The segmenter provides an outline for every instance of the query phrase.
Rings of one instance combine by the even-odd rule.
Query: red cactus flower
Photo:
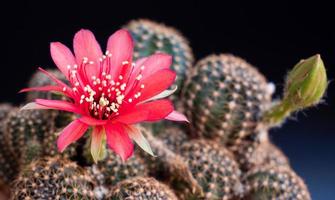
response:
[[[53,80],[56,85],[22,89],[21,92],[34,91],[54,91],[62,93],[70,99],[69,101],[37,99],[33,102],[26,105],[21,109],[56,109],[76,113],[79,117],[61,131],[57,143],[59,151],[62,152],[69,145],[82,137],[89,127],[92,127],[91,140],[91,153],[95,161],[102,159],[106,140],[109,147],[125,161],[133,154],[133,140],[143,149],[149,153],[153,154],[147,141],[134,124],[146,121],[155,121],[163,119],[178,121],[187,121],[185,116],[175,111],[171,102],[164,98],[173,93],[176,89],[168,90],[175,80],[176,73],[169,69],[172,60],[170,55],[159,53],[141,59],[132,63],[133,41],[127,30],[120,30],[109,37],[106,54],[102,53],[101,49],[92,32],[88,30],[80,30],[74,37],[74,56],[69,48],[58,42],[51,43],[50,47],[52,59],[61,72],[66,76],[70,84],[65,84],[43,69],[38,68]]]

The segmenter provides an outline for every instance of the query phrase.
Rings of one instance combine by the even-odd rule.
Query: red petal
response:
[[[81,137],[83,136],[83,135],[86,131],[88,127],[86,124],[82,123],[78,120],[74,120],[76,121],[71,122],[68,126],[64,128],[57,140],[58,151],[63,152],[67,146],[76,141]]]
[[[142,59],[137,60],[133,71],[129,79],[128,85],[132,85],[134,82],[137,76],[141,73],[142,75],[142,80],[163,69],[169,69],[170,66],[172,62],[172,58],[170,55],[162,53],[157,53],[148,57],[140,58]],[[141,72],[141,67],[144,66],[144,70]]]
[[[29,88],[25,88],[19,91],[19,93],[25,92],[38,91],[48,91],[46,92],[52,91],[61,93],[65,95],[69,96],[69,94],[65,94],[62,88],[58,86],[50,85],[46,86],[36,87]]]
[[[84,57],[88,58],[88,61],[92,61],[95,63],[93,64],[87,64],[85,67],[86,72],[88,76],[88,78],[91,78],[91,76],[97,76],[100,71],[100,65],[99,60],[102,56],[102,52],[100,46],[96,40],[94,35],[91,31],[83,29],[82,29],[75,34],[73,44],[74,46],[74,50],[76,58],[78,64],[82,63]]]
[[[116,121],[125,124],[133,124],[138,123],[144,121],[148,118],[148,111],[135,108],[131,109],[129,109],[128,112],[125,112],[121,114],[114,119]]]
[[[172,63],[172,56],[162,53],[157,53],[148,57],[143,64],[145,67],[142,73],[143,79],[163,69],[169,69]]]
[[[107,50],[112,54],[111,59],[111,68],[112,68],[110,72],[112,76],[112,80],[113,79],[119,75],[123,61],[128,61],[131,65],[133,50],[133,42],[132,38],[130,34],[127,30],[123,29],[119,30],[109,37],[107,46]]]
[[[137,105],[136,108],[138,110],[144,110],[148,112],[148,115],[146,120],[144,121],[155,121],[163,119],[171,113],[174,109],[172,103],[168,100],[156,100],[158,101],[154,101],[142,104]]]
[[[93,118],[89,116],[81,116],[83,117],[79,118],[80,121],[88,125],[93,126],[104,125],[109,121],[105,120],[98,120]]]
[[[145,57],[138,59],[135,63],[135,64],[132,74],[131,73],[127,84],[127,85],[131,86],[133,85],[135,80],[136,80],[136,76],[138,75],[140,71],[140,67],[144,65],[143,64],[146,60],[149,57]],[[132,87],[127,87],[126,90],[126,94],[128,93],[131,88]]]
[[[81,110],[73,104],[65,101],[59,100],[52,100],[40,99],[36,99],[35,102],[40,105],[47,107],[50,109],[61,110],[76,113],[81,114]]]
[[[130,95],[133,95],[139,91],[141,83],[142,85],[143,83],[144,87],[141,91],[141,95],[137,100],[136,98],[136,102],[140,102],[150,98],[158,94],[159,94],[171,86],[175,80],[176,74],[176,73],[168,69],[165,69],[158,71],[150,76],[148,77],[139,84],[137,88],[130,92]]]
[[[110,148],[117,154],[120,155],[121,159],[125,161],[133,154],[133,150],[134,146],[125,129],[122,125],[118,124],[112,124],[114,125],[109,125],[105,127],[106,132],[107,136],[107,143]]]
[[[76,61],[71,51],[66,46],[59,42],[54,42],[50,44],[50,48],[51,56],[54,62],[61,72],[67,77],[69,77],[69,73],[68,75],[69,70],[67,67],[69,64],[72,68],[76,63]]]

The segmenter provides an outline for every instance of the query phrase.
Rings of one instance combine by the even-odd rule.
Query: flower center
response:
[[[119,74],[113,80],[111,72],[111,67],[118,67],[116,66],[111,66],[110,61],[112,55],[107,51],[99,60],[99,65],[89,66],[90,65],[94,65],[94,61],[90,61],[85,57],[80,65],[68,66],[70,76],[69,79],[72,87],[72,91],[75,97],[74,99],[75,103],[79,103],[81,109],[90,114],[91,117],[103,120],[107,120],[119,115],[121,107],[125,108],[133,105],[134,101],[141,96],[141,92],[144,87],[144,84],[139,85],[142,78],[142,73],[144,66],[141,67],[134,80],[130,81],[131,77],[135,76],[134,71],[135,63],[129,63],[129,61],[123,61]],[[96,77],[95,75],[88,77],[87,67],[99,67]]]

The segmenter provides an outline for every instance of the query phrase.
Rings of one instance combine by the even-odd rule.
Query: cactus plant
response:
[[[148,20],[141,19],[139,20],[134,20],[130,22],[125,26],[131,33],[135,42],[134,52],[134,56],[135,60],[140,59],[138,58],[146,57],[156,52],[163,52],[172,55],[173,59],[173,63],[171,68],[177,73],[177,78],[176,83],[179,88],[182,88],[187,73],[192,66],[194,61],[193,54],[187,40],[176,30],[174,28]],[[180,90],[176,94],[180,94]]]
[[[94,199],[94,193],[93,191],[95,184],[89,175],[75,163],[59,157],[51,157],[49,158],[42,158],[32,163],[23,170],[13,184],[12,190],[12,199],[57,199],[61,200],[70,199],[76,200],[83,199]]]
[[[220,137],[222,144],[234,144],[244,137],[251,134],[256,133],[257,126],[261,119],[261,112],[270,104],[271,96],[273,89],[270,83],[269,85],[263,75],[259,73],[256,69],[245,61],[232,55],[220,54],[222,55],[211,55],[199,61],[196,65],[185,85],[182,98],[184,102],[185,112],[188,118],[191,122],[191,133],[208,138],[213,138]]]
[[[110,195],[107,199],[111,200],[130,199],[153,200],[153,199],[166,200],[176,200],[178,199],[171,189],[167,186],[162,183],[161,183],[153,178],[143,177],[136,177],[131,179],[125,180],[121,182],[111,189]]]
[[[260,166],[256,167],[248,172],[245,176],[246,194],[244,199],[249,200],[266,200],[270,199],[287,200],[296,200],[300,199],[307,200],[311,199],[311,198],[306,186],[301,178],[293,172],[290,168],[278,166],[272,166]]]

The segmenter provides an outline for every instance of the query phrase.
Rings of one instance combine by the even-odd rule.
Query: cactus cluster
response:
[[[307,200],[312,199],[304,182],[291,168],[288,158],[269,138],[270,128],[282,123],[292,112],[314,105],[320,101],[327,85],[325,70],[319,55],[300,62],[289,74],[286,80],[283,98],[273,102],[272,95],[274,88],[256,68],[241,58],[228,54],[210,55],[200,60],[193,66],[194,59],[188,42],[176,29],[148,20],[133,20],[125,26],[134,38],[134,60],[143,58],[157,52],[164,52],[173,55],[172,69],[176,71],[178,90],[172,98],[177,104],[177,110],[185,112],[190,122],[187,126],[172,126],[166,122],[158,125],[145,125],[139,129],[151,146],[154,156],[135,150],[135,155],[125,162],[110,150],[106,151],[105,160],[96,163],[91,159],[89,146],[91,142],[89,137],[85,137],[59,155],[56,143],[57,134],[71,119],[73,115],[61,111],[39,110],[30,110],[22,111],[17,107],[7,104],[0,104],[0,199],[2,189],[11,186],[11,199],[98,199],[123,200],[127,199],[146,200],[201,200],[263,200],[272,199]],[[55,84],[38,71],[29,82],[29,88]],[[27,101],[36,98],[57,99],[66,98],[60,94],[52,94],[31,92],[27,97]],[[54,69],[49,71],[65,82],[63,75]]]

